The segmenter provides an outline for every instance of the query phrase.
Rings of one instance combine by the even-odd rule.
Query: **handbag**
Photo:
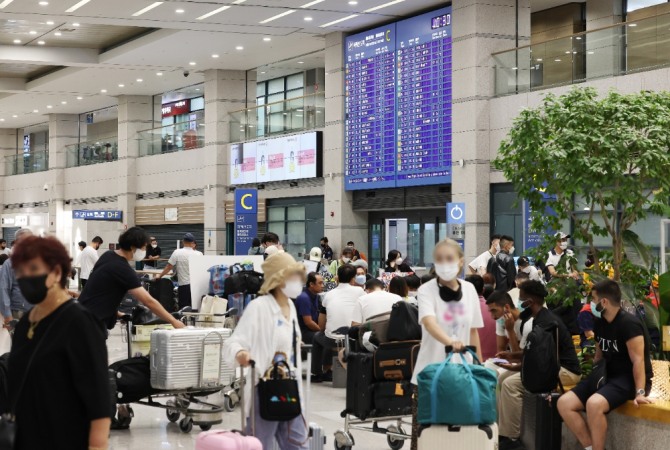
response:
[[[50,330],[53,328],[53,322],[46,330],[40,341],[36,345],[25,369],[24,376],[18,389],[16,392],[16,396],[9,413],[3,414],[0,418],[0,450],[13,450],[15,447],[16,435],[17,431],[16,418],[14,413],[16,409],[16,405],[25,386],[25,382],[27,378],[28,369],[30,368],[41,345],[46,339]],[[59,315],[65,312],[66,309],[76,301],[70,301],[61,310]]]
[[[268,421],[289,421],[301,415],[302,414],[298,380],[296,378],[289,365],[286,361],[279,361],[273,363],[268,376],[259,380],[258,387],[259,409],[261,418]],[[297,336],[295,320],[293,322],[293,361],[295,366],[295,359],[297,354]]]

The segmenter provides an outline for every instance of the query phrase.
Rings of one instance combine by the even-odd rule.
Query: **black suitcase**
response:
[[[523,405],[521,435],[521,441],[527,450],[561,450],[562,432],[562,420],[557,408],[557,402],[560,394],[556,393],[546,394],[534,394],[526,392],[523,398]]]
[[[177,311],[178,307],[175,295],[173,282],[166,278],[162,278],[151,281],[149,288],[149,292],[152,297],[159,301],[160,304],[169,312]]]
[[[405,380],[403,381],[383,381],[375,383],[374,388],[374,407],[373,416],[378,417],[395,416],[410,415],[412,408],[412,387],[410,381]]]
[[[115,374],[116,389],[117,395],[116,402],[122,404],[136,402],[153,394],[157,391],[151,387],[151,380],[150,361],[148,357],[136,357],[116,362],[109,367]]]
[[[373,367],[374,361],[372,353],[358,353],[350,352],[347,357],[347,375],[346,398],[346,413],[353,415],[362,420],[370,416],[373,408]]]
[[[377,381],[396,380],[407,380],[411,379],[420,347],[420,341],[403,341],[401,342],[391,342],[380,344],[374,355],[374,376]]]

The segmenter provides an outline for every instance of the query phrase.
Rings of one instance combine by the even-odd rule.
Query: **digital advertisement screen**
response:
[[[321,142],[320,132],[312,132],[259,141],[232,145],[230,155],[230,185],[251,184],[312,178],[320,176]]]
[[[451,183],[451,106],[452,98],[451,73],[452,69],[451,6],[346,38],[345,63],[345,185],[347,190],[371,189],[425,185],[446,184]]]

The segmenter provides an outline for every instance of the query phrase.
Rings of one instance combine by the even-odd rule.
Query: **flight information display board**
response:
[[[452,68],[451,11],[448,7],[346,38],[345,63],[345,114],[345,185],[347,190],[370,189],[451,183],[451,72]]]

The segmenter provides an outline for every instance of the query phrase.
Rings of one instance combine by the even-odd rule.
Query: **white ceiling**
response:
[[[337,31],[349,32],[371,26],[428,9],[444,6],[449,3],[442,0],[402,0],[371,12],[373,8],[388,4],[392,0],[358,0],[357,5],[350,5],[348,0],[325,0],[303,8],[313,0],[217,0],[167,1],[139,16],[133,14],[152,4],[155,0],[92,0],[72,13],[64,12],[80,0],[49,0],[48,6],[40,6],[37,0],[15,0],[0,11],[0,21],[27,21],[42,29],[49,21],[73,31],[68,34],[68,40],[77,33],[75,23],[85,26],[95,25],[154,28],[158,30],[100,54],[60,47],[54,31],[42,37],[44,45],[19,48],[34,37],[27,34],[23,44],[0,46],[0,63],[69,66],[64,69],[28,82],[20,79],[0,79],[0,121],[1,128],[16,128],[45,121],[49,113],[80,113],[117,104],[115,96],[123,94],[152,95],[203,82],[202,72],[207,69],[249,70],[259,67],[269,75],[302,66],[297,64],[300,56],[319,54],[322,61],[325,34]],[[197,18],[225,6],[230,8],[203,20]],[[294,12],[264,24],[259,22],[289,11]],[[314,64],[315,56],[305,56],[309,63]],[[343,22],[323,27],[331,22],[346,18]],[[186,80],[183,73],[185,69],[191,72]]]

